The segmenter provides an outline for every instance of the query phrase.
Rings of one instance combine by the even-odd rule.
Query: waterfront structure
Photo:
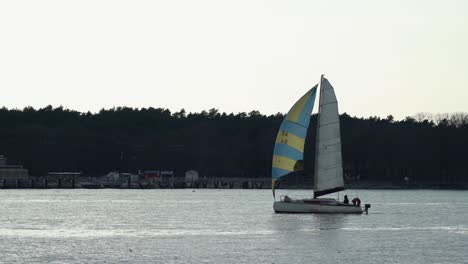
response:
[[[83,177],[83,173],[81,172],[49,172],[48,174],[48,178],[52,180],[67,180],[65,181],[77,180],[82,177]]]
[[[192,170],[190,170],[185,172],[185,181],[188,182],[194,182],[199,180],[199,175],[198,171]]]
[[[9,180],[24,179],[28,179],[29,177],[29,173],[27,169],[23,168],[23,166],[21,165],[8,165],[6,156],[2,155],[0,155],[0,179]]]

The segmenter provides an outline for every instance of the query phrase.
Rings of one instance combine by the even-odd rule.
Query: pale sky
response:
[[[322,72],[335,88],[341,112],[364,117],[372,115],[385,116],[392,114],[398,119],[420,112],[440,113],[445,112],[468,111],[468,1],[443,0],[333,1],[254,1],[199,1],[187,0],[155,1],[82,0],[78,1],[0,0],[0,105],[12,108],[55,106],[61,105],[74,110],[95,112],[102,108],[117,106],[169,108],[173,112],[185,108],[187,112],[215,108],[228,113],[258,110],[265,114],[288,111],[294,102],[319,81]]]

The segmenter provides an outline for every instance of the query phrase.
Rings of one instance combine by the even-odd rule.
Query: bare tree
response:
[[[433,120],[436,125],[448,124],[449,120],[449,114],[447,113],[439,113],[435,115],[434,116],[434,120]]]
[[[462,125],[468,124],[468,113],[462,112],[456,112],[451,114],[449,121],[450,124],[457,127],[464,126]]]
[[[434,118],[432,114],[428,112],[420,112],[413,116],[416,121],[419,122],[429,121],[434,121]]]

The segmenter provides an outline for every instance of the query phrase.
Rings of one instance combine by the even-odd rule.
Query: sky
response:
[[[319,82],[322,73],[334,87],[338,98],[340,111],[359,117],[394,115],[398,120],[422,112],[438,113],[468,111],[468,0],[427,0],[283,1],[238,0],[234,1],[180,0],[162,1],[82,0],[78,1],[24,0],[6,1],[0,1],[0,105],[10,108],[43,107],[50,104],[80,111],[96,112],[103,108],[118,106],[167,108],[174,112],[183,108],[190,113],[215,108],[223,112],[246,112],[257,110],[264,114],[285,113],[306,91]]]

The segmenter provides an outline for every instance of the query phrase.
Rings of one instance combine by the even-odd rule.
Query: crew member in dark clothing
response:
[[[348,204],[349,204],[349,201],[347,195],[346,196],[345,194],[343,203]]]

